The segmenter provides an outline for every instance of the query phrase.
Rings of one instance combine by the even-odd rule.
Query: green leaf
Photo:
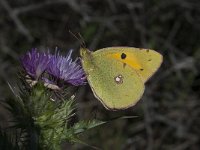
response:
[[[91,120],[89,121],[80,121],[73,126],[74,133],[77,134],[81,133],[85,131],[101,125],[106,123],[106,121],[95,120]]]

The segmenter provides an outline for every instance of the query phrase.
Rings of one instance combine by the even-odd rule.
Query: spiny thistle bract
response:
[[[3,106],[12,113],[13,117],[11,129],[15,129],[17,135],[15,138],[17,144],[16,147],[20,149],[42,149],[55,150],[60,149],[60,145],[62,141],[75,142],[82,142],[78,139],[78,135],[86,130],[105,123],[105,122],[96,120],[84,121],[80,121],[71,126],[69,123],[70,119],[75,115],[74,92],[69,91],[69,87],[76,87],[85,84],[85,75],[77,58],[74,62],[71,57],[72,51],[71,51],[65,56],[61,56],[57,50],[54,55],[49,52],[40,52],[33,48],[31,51],[26,53],[20,60],[24,71],[20,76],[21,81],[19,87],[20,91],[14,99],[10,99],[2,103]],[[67,97],[65,93],[71,93],[67,95]],[[7,146],[3,149],[9,148]]]

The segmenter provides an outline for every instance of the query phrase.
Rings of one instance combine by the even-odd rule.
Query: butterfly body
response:
[[[162,61],[162,56],[158,53],[152,50],[141,50],[136,48],[128,47],[111,47],[109,48],[105,48],[92,52],[85,48],[81,48],[82,65],[85,72],[87,76],[88,83],[89,83],[92,90],[97,99],[99,99],[106,108],[112,110],[126,109],[136,104],[139,100],[143,94],[145,88],[144,84],[148,79],[157,69],[160,65]]]

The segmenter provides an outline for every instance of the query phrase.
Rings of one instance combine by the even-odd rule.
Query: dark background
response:
[[[54,50],[56,46],[62,49],[63,54],[66,54],[70,49],[74,49],[74,57],[78,57],[80,43],[69,32],[70,29],[74,34],[80,32],[87,44],[87,47],[93,50],[111,46],[127,46],[154,49],[163,54],[164,58],[164,62],[158,72],[147,82],[145,93],[140,102],[135,106],[127,110],[114,112],[106,110],[99,101],[95,99],[88,85],[80,87],[77,94],[77,118],[81,120],[93,119],[94,118],[108,120],[112,118],[126,115],[139,116],[134,119],[120,119],[111,121],[105,125],[99,127],[88,131],[81,135],[81,139],[88,144],[104,149],[108,149],[155,150],[198,150],[200,146],[200,74],[199,70],[200,66],[200,0],[198,0],[122,0],[37,0],[0,0],[0,95],[2,99],[12,96],[7,84],[8,81],[11,85],[16,85],[18,66],[19,68],[19,57],[32,48],[37,48],[41,50]],[[91,149],[83,145],[71,145],[71,149]],[[1,124],[5,122],[6,118],[3,114],[1,107]]]

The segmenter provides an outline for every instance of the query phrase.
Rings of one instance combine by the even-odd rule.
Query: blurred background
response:
[[[32,48],[37,48],[41,50],[45,50],[49,49],[54,51],[55,47],[61,48],[64,55],[71,49],[74,49],[73,57],[79,57],[79,52],[80,42],[69,33],[69,30],[76,34],[80,32],[84,39],[88,48],[94,51],[103,47],[118,46],[127,46],[154,49],[163,54],[164,58],[164,62],[159,70],[146,84],[145,94],[137,105],[127,110],[113,112],[106,110],[98,100],[93,95],[88,85],[79,87],[76,98],[77,110],[77,118],[81,120],[94,118],[104,120],[122,116],[138,116],[137,118],[127,119],[118,119],[88,131],[79,137],[88,144],[102,149],[125,150],[196,150],[200,149],[200,74],[199,70],[200,66],[200,0],[169,0],[165,1],[151,0],[47,0],[0,0],[0,91],[1,99],[7,98],[13,96],[8,87],[7,82],[12,85],[16,85],[17,73],[19,64],[19,57]],[[67,142],[63,147],[68,147],[68,149],[90,149],[90,147],[78,144],[71,145]],[[0,122],[6,125],[6,112],[0,107]]]

